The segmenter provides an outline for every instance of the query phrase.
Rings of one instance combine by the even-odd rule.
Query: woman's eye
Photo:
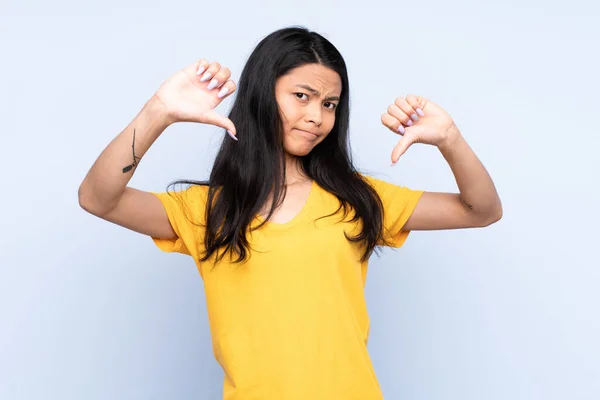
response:
[[[326,102],[325,104],[328,109],[333,110],[337,107],[337,104],[329,102]],[[294,93],[297,97],[299,99],[304,100],[303,96],[306,96],[306,99],[308,99],[308,96],[304,93],[303,93],[297,92],[299,93]]]

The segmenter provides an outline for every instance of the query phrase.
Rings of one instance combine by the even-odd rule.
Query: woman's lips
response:
[[[317,134],[307,131],[296,128],[299,131],[314,138],[317,138],[318,136]]]

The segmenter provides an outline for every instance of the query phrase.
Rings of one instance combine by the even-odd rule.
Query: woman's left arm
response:
[[[422,143],[436,146],[448,163],[454,175],[460,193],[425,192],[421,197],[415,209],[402,230],[433,230],[484,227],[496,222],[502,217],[502,205],[494,184],[486,169],[466,141],[450,116],[439,106],[425,98],[410,95],[405,98],[398,98],[382,117],[382,123],[390,129],[403,137],[391,154],[394,165],[405,151],[414,143]]]

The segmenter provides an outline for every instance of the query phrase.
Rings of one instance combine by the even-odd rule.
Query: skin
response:
[[[78,191],[79,203],[83,209],[99,217],[138,232],[157,238],[172,239],[176,237],[162,204],[153,194],[127,186],[141,159],[149,148],[168,126],[176,122],[194,122],[219,126],[229,131],[232,140],[237,140],[235,126],[231,120],[215,112],[215,108],[236,90],[236,84],[230,79],[231,71],[217,62],[202,59],[190,65],[168,78],[125,129],[107,145],[86,176]],[[436,146],[452,170],[460,193],[425,192],[405,226],[404,230],[437,230],[488,226],[502,218],[502,205],[494,184],[487,171],[468,144],[448,113],[431,101],[419,96],[398,97],[381,117],[382,124],[402,138],[392,152],[392,162],[396,163],[412,144],[419,143]],[[288,156],[287,173],[288,191],[284,203],[273,217],[273,221],[286,222],[300,210],[308,195],[311,182],[298,171],[297,161],[325,139],[335,123],[335,112],[330,110],[335,100],[325,100],[329,96],[339,96],[342,90],[340,77],[333,71],[323,66],[311,64],[297,68],[276,82],[276,95],[284,128],[284,146]],[[318,94],[296,86],[300,84],[307,85],[320,92]],[[316,138],[300,131],[314,131]]]
[[[502,216],[502,206],[493,182],[484,166],[467,143],[450,115],[438,105],[422,96],[409,95],[395,99],[381,118],[382,124],[402,138],[392,151],[391,160],[395,165],[412,144],[419,143],[436,146],[448,163],[454,175],[460,193],[425,192],[412,215],[404,227],[408,230],[429,230],[483,227],[498,221]],[[307,154],[329,134],[335,122],[334,100],[326,98],[330,96],[339,96],[342,90],[340,78],[335,71],[318,64],[308,64],[295,69],[278,79],[275,90],[284,130],[284,146],[287,156],[286,180],[288,192],[284,201],[277,212],[286,210],[291,205],[291,211],[285,214],[293,215],[304,203],[310,189],[310,179],[298,169],[298,158]],[[220,126],[230,131],[232,138],[236,140],[234,123],[213,111],[222,99],[235,91],[235,83],[230,80],[230,70],[216,62],[210,63],[202,58],[196,66],[190,66],[174,76],[157,91],[156,96],[165,107],[167,122],[182,121],[200,122]],[[141,128],[135,144],[138,159],[147,146],[147,133]],[[319,94],[297,85],[306,85],[319,92]],[[316,137],[301,131],[315,132]]]
[[[502,215],[502,206],[494,184],[486,169],[466,142],[451,116],[437,104],[421,96],[410,95],[396,99],[381,117],[381,123],[402,138],[392,151],[393,166],[412,144],[419,143],[436,146],[448,163],[454,174],[460,193],[425,192],[405,226],[405,230],[433,230],[484,227],[498,221]],[[310,190],[310,185],[305,183],[309,180],[298,168],[298,158],[307,154],[329,134],[335,123],[335,107],[338,102],[330,97],[339,97],[342,89],[340,76],[334,71],[319,64],[308,64],[295,69],[277,81],[275,90],[284,129],[284,146],[287,156],[287,179],[289,194],[278,210],[283,216],[278,218],[286,220],[300,210]],[[316,133],[311,135],[303,131]],[[304,85],[310,88],[300,88]]]
[[[338,74],[331,69],[318,64],[307,64],[293,70],[278,79],[275,86],[275,93],[280,112],[283,128],[283,138],[287,161],[287,184],[307,179],[297,168],[299,157],[306,155],[329,135],[335,123],[335,114],[342,88],[341,80]]]
[[[281,204],[274,211],[270,221],[277,223],[284,223],[292,219],[303,207],[311,190],[312,180],[302,172],[299,166],[299,158],[308,154],[329,135],[335,123],[335,115],[342,89],[342,84],[339,75],[333,70],[318,64],[307,64],[292,70],[277,80],[275,87],[275,93],[282,123],[284,150],[286,154],[286,195]],[[264,217],[268,214],[269,200],[260,214]]]

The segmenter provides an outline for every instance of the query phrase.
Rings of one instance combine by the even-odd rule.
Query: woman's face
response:
[[[335,71],[319,64],[307,64],[292,70],[277,80],[275,87],[276,100],[280,109],[283,131],[284,148],[287,153],[294,156],[303,156],[307,154],[329,134],[335,123],[336,108],[338,104],[342,89],[341,78]]]

